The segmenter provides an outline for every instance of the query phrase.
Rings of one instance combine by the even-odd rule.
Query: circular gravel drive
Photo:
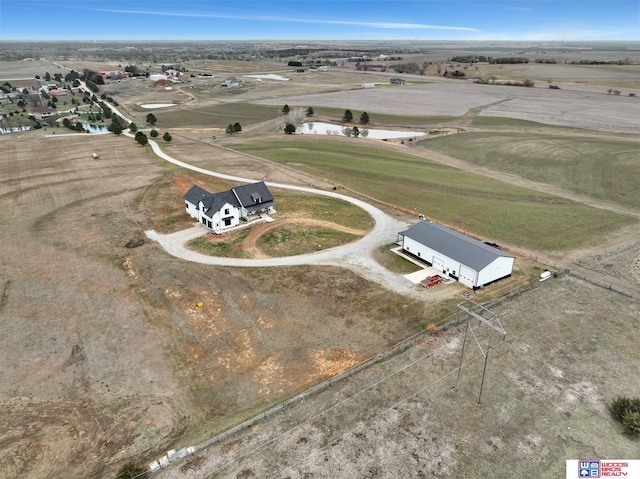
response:
[[[409,227],[406,223],[395,220],[371,204],[339,193],[298,186],[267,182],[265,183],[271,187],[298,191],[337,198],[351,203],[368,212],[375,221],[375,226],[370,232],[357,241],[333,248],[302,255],[285,257],[253,259],[245,259],[218,257],[205,255],[186,248],[185,244],[189,241],[205,234],[209,231],[205,226],[199,225],[172,234],[162,235],[153,230],[146,231],[147,236],[161,245],[169,254],[185,260],[212,265],[242,267],[266,267],[316,264],[346,267],[358,274],[387,288],[405,294],[414,294],[413,284],[402,275],[391,272],[372,259],[372,252],[382,245],[396,241],[398,233]],[[149,141],[154,153],[161,158],[178,166],[207,175],[238,182],[251,183],[256,180],[218,173],[177,160],[162,151],[156,142]]]

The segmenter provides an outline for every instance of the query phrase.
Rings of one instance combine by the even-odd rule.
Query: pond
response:
[[[391,139],[411,138],[425,136],[428,134],[420,131],[404,131],[377,129],[370,129],[363,126],[358,126],[362,137],[386,140]],[[331,135],[342,136],[346,136],[344,131],[346,127],[343,125],[338,125],[320,122],[308,122],[301,125],[296,129],[296,133],[303,134]]]
[[[176,104],[170,103],[155,103],[151,104],[143,104],[139,106],[144,109],[150,109],[165,108],[173,106],[177,105]]]
[[[0,134],[7,134],[26,131],[32,130],[34,128],[31,126],[23,126],[19,127],[1,128],[0,129]]]
[[[83,128],[89,132],[90,133],[101,133],[99,134],[109,133],[108,127],[105,125],[98,125],[87,123],[82,123]]]
[[[281,75],[273,74],[251,74],[249,75],[242,75],[246,78],[263,79],[265,79],[279,81],[288,81],[289,79],[290,78],[279,76]]]

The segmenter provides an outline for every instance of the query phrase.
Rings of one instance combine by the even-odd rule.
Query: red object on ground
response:
[[[429,276],[425,279],[420,282],[420,284],[424,287],[429,287],[444,281],[444,278],[438,275],[433,275],[435,276]]]

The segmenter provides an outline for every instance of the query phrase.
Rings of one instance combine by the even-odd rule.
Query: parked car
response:
[[[425,279],[420,282],[421,285],[426,288],[426,287],[430,287],[444,281],[444,278],[438,275],[432,275],[434,276],[429,276]]]

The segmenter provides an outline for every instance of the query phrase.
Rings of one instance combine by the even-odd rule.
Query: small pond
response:
[[[151,104],[143,104],[139,106],[144,109],[150,109],[165,108],[173,106],[177,105],[176,104],[170,103],[155,103]]]
[[[89,132],[90,133],[98,133],[102,134],[105,133],[109,133],[108,127],[105,125],[98,125],[87,123],[82,123],[83,128]]]
[[[386,140],[391,139],[411,138],[424,136],[428,133],[417,131],[404,131],[377,129],[370,129],[363,126],[358,126],[362,137]],[[301,125],[296,129],[296,133],[303,134],[331,135],[342,136],[346,136],[344,132],[346,127],[343,125],[338,125],[320,122],[308,122]]]
[[[249,75],[242,75],[246,78],[263,79],[279,81],[288,81],[289,79],[290,78],[279,76],[281,75],[273,74],[251,74]]]

